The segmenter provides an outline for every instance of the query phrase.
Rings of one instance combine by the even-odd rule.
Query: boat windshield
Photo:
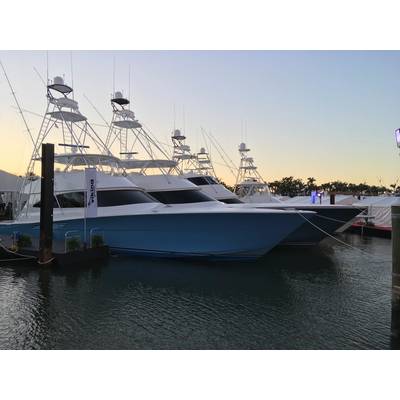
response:
[[[135,204],[156,202],[157,201],[147,194],[139,190],[133,190],[130,189],[126,190],[117,190],[97,191],[97,199],[98,207],[106,207],[126,205],[131,204]],[[57,194],[54,200],[54,208],[84,208],[84,191],[79,191],[77,192],[72,192]],[[40,201],[33,205],[33,207],[40,207]]]
[[[174,204],[195,203],[202,202],[215,201],[214,199],[203,193],[199,190],[178,190],[176,191],[169,191],[149,192],[150,195],[162,203],[167,204]]]
[[[243,203],[240,199],[236,198],[228,198],[224,199],[217,199],[220,201],[227,204],[243,204]]]
[[[188,180],[197,186],[209,185],[218,184],[218,182],[212,178],[208,176],[205,176],[201,177],[191,177],[186,179]]]

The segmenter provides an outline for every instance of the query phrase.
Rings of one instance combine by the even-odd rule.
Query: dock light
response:
[[[396,129],[395,132],[395,137],[398,149],[399,147],[400,149],[400,128],[398,129]]]

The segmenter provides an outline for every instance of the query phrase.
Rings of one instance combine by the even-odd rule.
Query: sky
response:
[[[75,98],[79,103],[80,110],[93,124],[105,124],[83,95],[86,95],[107,120],[111,119],[110,97],[113,90],[113,65],[115,59],[115,89],[129,93],[129,64],[132,72],[130,93],[136,117],[148,127],[159,140],[169,143],[173,127],[184,128],[188,143],[195,152],[205,144],[200,128],[211,132],[235,163],[239,164],[238,146],[243,140],[247,144],[263,178],[269,182],[289,175],[301,178],[315,177],[319,183],[335,180],[357,183],[382,184],[388,186],[400,178],[400,160],[394,137],[394,130],[400,127],[399,97],[400,91],[400,51],[71,51],[48,51],[49,78],[61,74],[70,85],[73,77]],[[22,108],[42,115],[46,106],[45,87],[33,68],[46,78],[46,51],[0,51],[0,59],[4,65]],[[0,169],[20,174],[25,171],[33,148],[4,76],[0,70]],[[225,166],[215,150],[211,150],[217,174],[228,183],[234,183],[234,178]],[[37,115],[26,112],[25,116],[33,135],[37,134],[41,120]],[[105,138],[106,128],[94,125],[100,135]],[[73,70],[71,75],[71,53]]]

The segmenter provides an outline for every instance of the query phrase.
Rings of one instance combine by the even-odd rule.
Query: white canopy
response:
[[[65,153],[63,154],[55,154],[54,159],[55,163],[69,165],[77,166],[98,165],[104,165],[117,164],[121,161],[119,159],[111,155],[99,154],[93,154],[71,153]]]
[[[400,197],[396,196],[369,196],[354,204],[357,206],[361,205],[368,206],[368,214],[374,217],[372,221],[375,225],[383,227],[391,227],[391,206],[395,204],[400,204]]]
[[[23,178],[17,176],[2,170],[0,170],[0,193],[3,192],[18,192],[22,184],[23,180]]]
[[[176,166],[177,162],[172,160],[162,159],[156,159],[152,160],[152,159],[147,160],[137,159],[130,159],[126,160],[119,160],[119,165],[126,169],[135,169],[158,168],[172,168]]]

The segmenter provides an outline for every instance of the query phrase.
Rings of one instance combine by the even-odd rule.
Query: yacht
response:
[[[215,170],[209,165],[213,164],[208,156],[208,163],[197,164],[196,157],[190,158],[186,153],[190,152],[190,147],[183,141],[187,138],[182,135],[178,136],[179,140],[175,139],[173,133],[173,142],[175,141],[174,149],[178,149],[174,154],[174,158],[180,167],[181,176],[195,184],[206,194],[222,202],[229,204],[231,208],[282,210],[299,212],[299,216],[307,223],[300,226],[286,238],[282,241],[281,245],[315,245],[327,237],[342,231],[349,227],[359,214],[364,211],[364,208],[354,205],[322,204],[308,204],[282,201],[271,194],[268,185],[259,174],[253,158],[248,155],[250,150],[245,143],[240,143],[239,150],[241,160],[233,193],[218,181],[216,177],[210,174]],[[312,211],[317,214],[311,218],[311,214],[302,214],[306,211]],[[189,168],[184,164],[188,158],[191,162]],[[205,153],[205,149],[201,149],[199,153]],[[184,157],[180,158],[183,153]]]
[[[199,208],[210,210],[223,210],[227,213],[228,207],[215,198],[219,196],[210,195],[193,183],[190,176],[183,180],[181,176],[172,175],[172,171],[179,172],[179,163],[183,160],[188,163],[199,162],[203,171],[208,170],[207,153],[203,147],[197,156],[190,155],[190,147],[181,142],[186,138],[179,130],[174,130],[172,137],[174,148],[174,154],[171,160],[158,144],[156,139],[144,128],[130,108],[130,100],[123,97],[122,92],[116,92],[111,100],[111,104],[113,113],[106,141],[106,145],[111,152],[111,147],[116,141],[120,148],[120,164],[124,171],[125,176],[136,185],[140,186],[150,195],[162,203],[178,209]],[[210,177],[209,181],[213,183],[212,192],[217,190],[226,197],[241,204],[236,195]],[[299,225],[303,224],[306,220],[291,210],[292,217],[296,219]],[[138,159],[138,146],[145,152],[146,159]],[[148,173],[157,168],[162,174]],[[312,218],[313,212],[307,212],[307,217]],[[283,221],[287,217],[281,213]],[[271,235],[267,235],[269,241]],[[202,175],[201,179],[205,179]]]
[[[103,172],[97,172],[97,192],[98,214],[96,218],[85,218],[85,186],[84,171],[55,172],[54,183],[54,245],[56,249],[62,248],[70,236],[78,235],[81,242],[90,242],[91,234],[100,234],[113,252],[117,253],[157,257],[224,259],[254,259],[261,256],[274,247],[301,223],[294,213],[278,211],[265,212],[261,210],[234,210],[220,206],[203,208],[176,205],[172,207],[161,203],[134,184],[127,178]],[[17,234],[27,235],[37,242],[39,234],[40,208],[40,180],[35,180],[26,191],[29,195],[30,201],[26,203],[17,220],[0,223],[0,236],[5,242]]]
[[[274,247],[290,233],[303,223],[294,212],[230,209],[211,199],[208,207],[199,207],[197,201],[190,206],[183,206],[180,201],[174,205],[162,203],[156,199],[157,195],[153,190],[154,198],[119,172],[120,158],[114,157],[79,109],[78,103],[72,96],[73,89],[58,76],[47,87],[47,108],[34,147],[26,176],[33,176],[36,162],[40,160],[40,148],[44,140],[49,141],[51,134],[59,134],[63,153],[55,155],[55,163],[64,167],[54,173],[54,209],[53,214],[54,244],[57,250],[65,244],[72,235],[77,236],[81,242],[88,243],[92,234],[102,235],[106,244],[116,253],[161,257],[181,257],[237,259],[253,259],[261,256]],[[0,239],[7,240],[20,234],[31,236],[36,245],[39,237],[41,181],[25,181],[20,198],[28,199],[18,204],[16,220],[0,223]],[[95,167],[97,171],[96,195],[98,208],[97,216],[87,219],[85,203],[85,167]],[[121,129],[127,129],[122,122],[135,120],[133,113],[120,111],[118,119]],[[137,161],[128,159],[124,166]],[[97,151],[89,152],[91,144]],[[157,165],[161,163],[153,159]]]

